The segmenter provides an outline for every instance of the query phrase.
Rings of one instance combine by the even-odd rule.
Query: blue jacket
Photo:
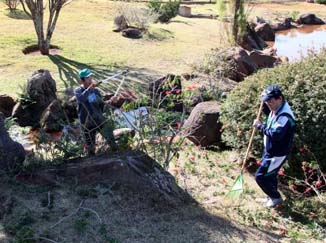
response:
[[[105,119],[103,115],[103,102],[102,97],[100,93],[97,89],[86,89],[82,86],[79,87],[74,90],[74,93],[77,99],[78,107],[77,105],[78,114],[81,124],[88,128],[93,128],[103,124],[103,123]]]
[[[264,135],[264,146],[265,150],[264,152],[271,156],[284,156],[289,154],[293,143],[294,134],[295,130],[295,120],[294,115],[290,107],[286,101],[284,101],[280,108],[276,112],[273,117],[272,112],[269,113],[266,124],[259,124],[258,129],[262,131]]]

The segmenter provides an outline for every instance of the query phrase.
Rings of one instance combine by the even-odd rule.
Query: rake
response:
[[[233,185],[231,190],[227,193],[226,197],[232,199],[240,197],[240,196],[243,192],[243,181],[244,183],[243,176],[243,171],[245,167],[246,161],[252,145],[254,136],[257,129],[258,128],[254,127],[252,132],[251,135],[247,149],[242,165],[240,174],[236,179]],[[256,119],[260,119],[262,111],[263,105],[265,103],[261,102]]]

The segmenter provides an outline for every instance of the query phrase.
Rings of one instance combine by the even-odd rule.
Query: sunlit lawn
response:
[[[133,40],[122,37],[120,33],[112,32],[113,26],[113,18],[118,14],[117,9],[121,6],[145,5],[141,3],[135,3],[115,2],[104,0],[89,1],[85,0],[75,0],[64,8],[61,13],[53,38],[52,44],[59,46],[61,50],[58,56],[24,55],[21,50],[26,46],[37,43],[32,21],[25,18],[18,19],[11,17],[9,11],[4,4],[0,2],[0,45],[1,49],[0,56],[0,93],[8,93],[15,96],[19,86],[24,84],[33,71],[40,69],[48,69],[58,83],[59,89],[73,85],[76,75],[76,70],[85,66],[92,68],[99,68],[103,71],[113,66],[147,70],[151,72],[162,73],[182,73],[191,71],[191,65],[202,57],[212,48],[220,44],[217,20],[176,17],[168,24],[151,24],[149,31],[151,37],[146,36],[142,39]],[[205,7],[214,9],[215,4],[205,5]],[[26,17],[20,11],[18,17]]]

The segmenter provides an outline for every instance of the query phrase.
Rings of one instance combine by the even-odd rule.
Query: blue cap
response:
[[[263,91],[262,96],[261,98],[263,102],[266,102],[272,98],[280,98],[278,97],[282,96],[282,92],[279,86],[275,85],[271,85],[269,86]]]
[[[88,69],[86,68],[79,71],[79,77],[80,79],[89,77],[94,74]]]

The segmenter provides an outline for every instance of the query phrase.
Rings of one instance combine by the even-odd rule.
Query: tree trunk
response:
[[[45,55],[49,55],[50,44],[53,33],[62,7],[71,2],[72,1],[66,0],[49,0],[48,2],[49,14],[49,18],[46,32],[44,32],[43,26],[44,14],[44,10],[45,6],[44,5],[43,0],[20,0],[22,6],[25,13],[32,18],[37,36],[38,40],[38,46],[41,54]],[[45,34],[43,34],[46,33],[46,37]]]
[[[48,40],[42,40],[39,44],[39,49],[42,55],[49,55],[50,44]]]
[[[239,26],[238,19],[239,10],[241,6],[241,0],[235,0],[234,3],[234,10],[233,23],[232,34],[234,38],[234,42],[237,43],[238,43]]]

